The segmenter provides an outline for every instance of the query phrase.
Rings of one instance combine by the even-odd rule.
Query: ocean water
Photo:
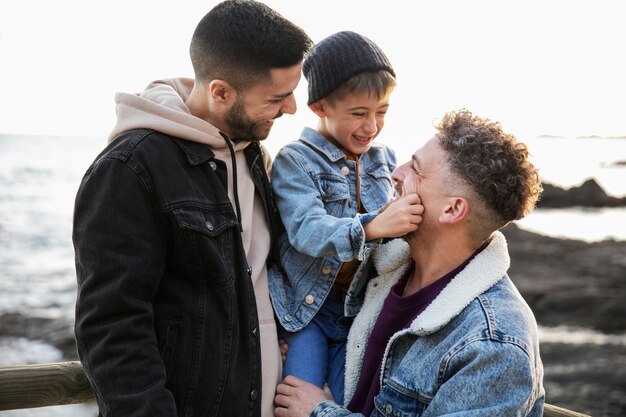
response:
[[[17,313],[30,317],[39,317],[72,321],[76,290],[71,233],[72,212],[75,194],[82,175],[105,144],[102,138],[93,138],[0,135],[0,314]],[[567,188],[579,185],[588,178],[595,178],[609,194],[620,197],[626,194],[626,138],[551,138],[533,138],[528,143],[535,162],[545,181]],[[626,209],[589,209],[573,208],[562,210],[537,210],[518,224],[522,228],[548,235],[594,241],[610,238],[626,241]],[[7,337],[0,334],[0,365],[55,362],[62,359],[62,353],[46,342],[17,337]],[[541,338],[547,342],[577,343],[581,340],[593,340],[597,343],[626,345],[624,336],[608,336],[582,329],[543,329]],[[4,412],[6,416],[95,415],[93,405],[77,405],[73,406]]]
[[[545,181],[565,188],[569,188],[580,185],[589,178],[594,178],[607,193],[615,197],[626,197],[626,138],[608,138],[592,137],[576,138],[554,137],[540,137],[526,140],[534,163],[539,169],[540,174]],[[524,219],[517,222],[519,226],[531,231],[555,237],[573,238],[592,242],[610,238],[617,240],[626,240],[626,207],[622,208],[571,208],[564,210],[536,210]]]

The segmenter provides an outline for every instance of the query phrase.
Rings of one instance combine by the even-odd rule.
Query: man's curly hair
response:
[[[543,190],[538,172],[529,159],[529,152],[527,146],[512,135],[504,132],[500,124],[487,119],[475,116],[468,110],[462,109],[457,111],[447,113],[437,127],[438,132],[436,136],[440,145],[447,154],[446,163],[451,171],[466,182],[483,201],[491,214],[500,218],[489,219],[500,227],[513,220],[521,219],[533,209]]]

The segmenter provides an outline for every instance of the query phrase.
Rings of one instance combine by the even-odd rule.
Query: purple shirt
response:
[[[374,406],[374,397],[378,394],[380,387],[380,377],[382,361],[387,344],[393,334],[408,327],[412,322],[439,294],[452,280],[475,256],[487,246],[488,240],[459,266],[447,274],[413,294],[406,296],[402,296],[409,277],[413,272],[413,268],[393,286],[384,303],[370,336],[363,360],[361,371],[354,395],[347,407],[351,412],[361,413],[367,416],[371,414]]]

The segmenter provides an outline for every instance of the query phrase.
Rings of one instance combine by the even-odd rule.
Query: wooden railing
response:
[[[95,401],[91,387],[80,362],[66,362],[30,365],[6,366],[0,368],[0,410],[7,410],[73,404]]]
[[[0,368],[0,410],[9,410],[73,404],[89,402],[95,400],[88,380],[79,361],[30,365],[6,366]],[[591,416],[545,403],[544,417],[589,417]]]

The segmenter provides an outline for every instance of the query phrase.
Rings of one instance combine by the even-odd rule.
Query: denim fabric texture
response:
[[[271,180],[276,201],[286,232],[279,240],[280,266],[269,270],[269,281],[271,298],[277,317],[284,329],[291,332],[300,330],[309,323],[324,302],[334,282],[342,263],[354,259],[365,261],[378,243],[366,243],[363,226],[373,219],[378,211],[395,194],[391,174],[396,165],[395,155],[392,150],[377,142],[359,159],[361,203],[368,214],[357,214],[356,181],[356,162],[347,158],[341,150],[314,129],[304,128],[298,141],[291,142],[280,150],[273,162]],[[356,315],[362,303],[362,295],[368,275],[368,268],[359,268],[346,295],[344,315],[348,317]]]
[[[383,360],[379,394],[374,399],[374,409],[369,416],[416,416],[420,417],[449,415],[473,417],[484,416],[542,416],[545,395],[536,321],[532,312],[506,273],[510,262],[504,236],[496,231],[489,245],[470,262],[423,312],[417,316],[409,327],[395,334],[388,343]],[[364,305],[351,328],[347,348],[346,381],[345,401],[349,402],[358,377],[361,354],[366,348],[369,335],[389,290],[412,266],[408,246],[397,239],[380,247],[372,258],[380,275],[369,281]],[[310,417],[360,416],[343,407],[328,401],[317,405]]]
[[[542,374],[538,343],[534,334],[534,318],[529,309],[525,308],[520,296],[508,277],[504,277],[495,285],[468,305],[464,310],[441,330],[429,335],[416,334],[410,331],[397,337],[389,343],[382,379],[382,387],[376,399],[372,416],[400,415],[435,416],[457,413],[467,416],[533,416],[540,417],[543,413],[543,394],[539,384]]]
[[[338,404],[343,404],[346,342],[352,320],[343,316],[344,293],[336,290],[331,290],[323,305],[311,322],[300,331],[286,334],[285,339],[289,347],[283,369],[283,376],[293,375],[312,383],[321,388],[327,381],[334,399]]]
[[[255,297],[235,212],[226,192],[226,166],[215,158],[209,146],[176,138],[150,130],[141,129],[127,132],[114,141],[100,154],[84,176],[77,195],[74,222],[74,239],[78,285],[75,331],[79,355],[89,379],[93,384],[100,411],[105,416],[255,416],[260,417],[261,362]],[[256,187],[264,200],[268,224],[276,224],[269,183],[258,144],[252,143],[244,150]],[[132,373],[136,386],[129,387],[119,382]]]

